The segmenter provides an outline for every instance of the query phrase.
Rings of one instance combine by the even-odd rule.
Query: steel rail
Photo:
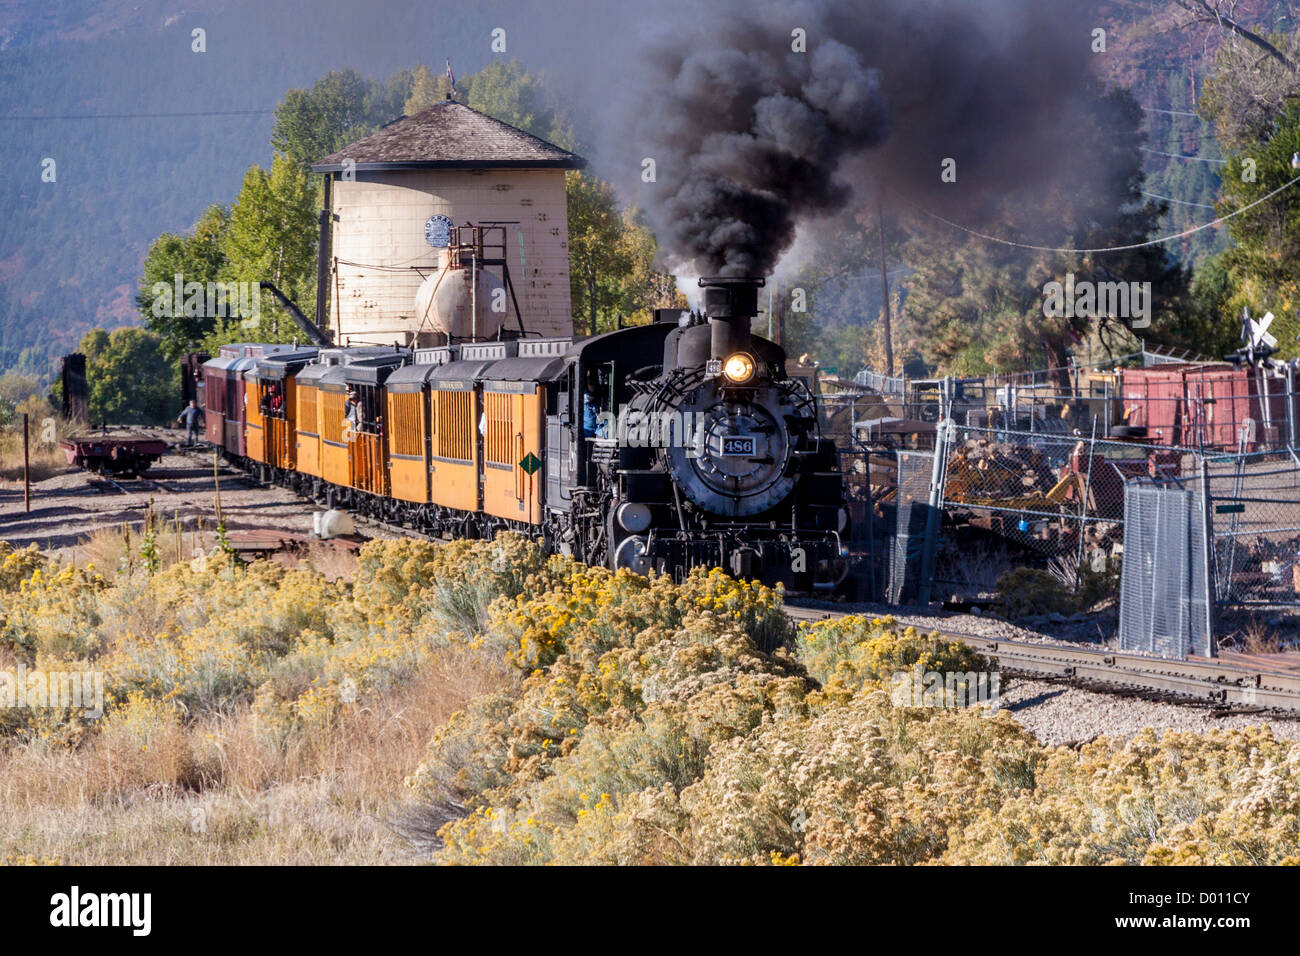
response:
[[[1300,712],[1300,675],[1251,669],[1209,660],[1174,660],[1126,652],[1058,644],[1044,644],[982,636],[939,627],[930,629],[944,637],[959,640],[995,660],[1005,672],[1082,684],[1097,684],[1129,691],[1149,691],[1204,704],[1294,712]],[[853,613],[786,604],[786,612],[795,621],[814,621],[848,616]]]

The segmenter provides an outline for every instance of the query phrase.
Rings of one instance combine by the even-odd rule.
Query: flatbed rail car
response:
[[[88,436],[63,439],[60,444],[70,464],[98,474],[109,474],[117,476],[133,476],[142,474],[166,452],[168,445],[163,440],[141,435],[119,436]]]

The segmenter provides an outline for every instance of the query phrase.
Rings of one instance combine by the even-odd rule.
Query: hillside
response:
[[[413,0],[383,0],[377,3],[217,0],[196,11],[162,0],[137,3],[76,0],[51,5],[25,0],[0,6],[0,159],[8,173],[0,184],[0,367],[47,371],[47,359],[72,349],[88,328],[132,323],[137,318],[133,301],[144,251],[158,233],[188,230],[208,203],[231,201],[249,164],[270,162],[271,113],[288,89],[307,86],[330,69],[351,68],[375,78],[425,62],[437,69],[448,56],[459,73],[471,73],[490,60],[489,30],[502,25],[511,37],[507,56],[559,76],[563,88],[599,95],[599,77],[613,58],[596,55],[606,36],[631,36],[609,4],[569,3],[559,10],[529,0],[497,5],[474,0],[430,8]],[[1097,69],[1114,83],[1130,85],[1148,113],[1148,192],[1173,200],[1165,223],[1171,233],[1206,220],[1217,189],[1215,144],[1194,110],[1195,90],[1208,71],[1220,36],[1204,27],[1170,31],[1168,14],[1152,15],[1145,5],[1124,2],[1101,7],[1111,42]],[[1284,4],[1279,0],[1243,0],[1237,12],[1249,23],[1267,23]],[[1221,247],[1223,236],[1205,231],[1176,247],[1189,262]],[[191,52],[191,30],[206,30],[206,53]],[[42,182],[42,161],[56,160],[57,182]],[[1170,158],[1159,153],[1194,155],[1205,161]]]
[[[269,164],[272,111],[288,89],[306,86],[332,68],[352,67],[364,74],[386,77],[397,69],[451,57],[458,71],[476,70],[489,60],[486,24],[501,19],[497,7],[489,14],[477,0],[440,8],[436,19],[415,3],[294,3],[215,3],[206,13],[169,8],[162,4],[65,4],[39,16],[19,14],[45,8],[36,4],[6,5],[0,26],[7,46],[0,55],[0,160],[9,172],[0,185],[0,351],[0,369],[16,365],[23,350],[31,348],[25,364],[72,349],[86,329],[132,322],[141,260],[149,242],[163,231],[187,231],[209,202],[230,202],[250,164]],[[206,30],[206,53],[191,52],[193,28]],[[56,160],[56,183],[41,182],[43,159]],[[77,30],[78,11],[98,11]]]

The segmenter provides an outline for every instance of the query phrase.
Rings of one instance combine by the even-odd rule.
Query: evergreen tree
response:
[[[1036,251],[1025,244],[1074,249],[1105,249],[1138,245],[1155,235],[1166,206],[1144,200],[1139,109],[1127,92],[1113,92],[1099,99],[1093,129],[1081,131],[1080,139],[1091,144],[1088,164],[1105,175],[1086,187],[1069,176],[1057,176],[1051,186],[998,198],[980,231],[1021,245],[1003,243],[957,231],[947,225],[914,216],[906,260],[917,269],[907,281],[908,298],[903,318],[927,362],[945,371],[961,374],[1050,367],[1058,370],[1057,379],[1064,386],[1068,359],[1077,344],[1094,334],[1105,348],[1128,349],[1133,339],[1125,315],[1047,315],[1047,285],[1073,276],[1075,282],[1151,282],[1151,325],[1136,332],[1158,342],[1187,307],[1187,274],[1160,244],[1097,253]],[[1034,224],[1041,232],[1031,235],[1024,224]]]
[[[257,166],[251,168],[231,209],[229,226],[221,243],[225,254],[224,279],[240,282],[272,282],[308,316],[314,314],[316,291],[316,240],[317,190],[310,176],[284,155],[275,155],[269,172]],[[256,326],[240,322],[242,338],[285,343],[303,335],[269,292],[262,291],[260,322]]]
[[[1300,171],[1291,166],[1293,155],[1300,151],[1300,104],[1291,101],[1259,142],[1246,143],[1230,157],[1223,174],[1223,197],[1219,214],[1245,209],[1227,223],[1234,245],[1222,258],[1232,282],[1232,292],[1226,296],[1227,314],[1223,316],[1225,331],[1239,329],[1238,313],[1245,306],[1257,315],[1271,309],[1277,318],[1269,330],[1278,340],[1279,357],[1290,358],[1300,355],[1296,340],[1300,325],[1295,313],[1300,309],[1300,182],[1253,207],[1246,208],[1300,176]],[[1216,285],[1207,283],[1202,291],[1222,296]]]

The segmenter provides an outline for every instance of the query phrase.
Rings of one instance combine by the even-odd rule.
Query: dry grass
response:
[[[40,426],[33,423],[29,438],[30,477],[32,482],[38,482],[70,469],[64,452],[57,443],[40,442]],[[21,420],[16,427],[11,425],[0,430],[0,485],[9,486],[23,481],[23,443]]]
[[[520,678],[504,658],[459,641],[430,653],[391,683],[377,682],[355,703],[343,703],[286,728],[278,712],[240,696],[186,718],[164,699],[120,703],[70,742],[62,734],[36,734],[0,739],[0,862],[55,861],[70,864],[357,864],[421,862],[421,856],[394,826],[409,801],[404,782],[426,757],[433,733],[474,697],[502,690]],[[143,529],[138,524],[98,530],[78,545],[72,559],[125,587],[142,582]],[[160,570],[215,544],[211,529],[187,528],[175,519],[156,522],[153,543]],[[286,564],[309,564],[321,574],[350,580],[357,574],[358,556],[321,543],[299,553],[279,555]],[[173,624],[154,619],[155,605],[146,594],[124,606],[128,617],[101,631],[110,643],[120,626],[140,634],[162,633]],[[22,654],[8,645],[0,648],[0,667],[16,668]]]
[[[358,571],[359,559],[357,552],[327,542],[313,541],[308,545],[306,557],[300,558],[330,581],[353,582]]]
[[[1248,615],[1240,629],[1240,644],[1243,651],[1253,654],[1277,654],[1287,649],[1285,643],[1281,638],[1276,627],[1270,626],[1264,618],[1257,614]]]
[[[293,864],[418,862],[406,842],[389,825],[401,809],[404,779],[421,761],[434,730],[473,696],[499,689],[510,678],[504,663],[494,664],[466,651],[449,651],[432,659],[417,678],[383,697],[345,711],[327,732],[294,736],[283,750],[260,739],[250,708],[169,730],[142,748],[109,726],[72,752],[38,744],[15,746],[0,756],[0,857],[29,857],[71,864]]]
[[[141,566],[145,536],[144,521],[97,528],[80,540],[70,551],[68,559],[81,568],[92,567],[111,582]],[[158,514],[154,521],[154,546],[160,570],[182,561],[189,561],[212,548],[212,536],[206,529],[204,520],[185,522],[174,516],[168,519]]]
[[[145,543],[144,521],[98,528],[81,539],[68,552],[67,559],[80,568],[92,568],[111,582],[116,582],[142,565],[142,550]],[[170,519],[156,518],[154,543],[158,571],[183,561],[190,561],[205,553],[211,553],[217,544],[217,535],[211,528],[212,521],[203,519],[184,521],[173,515]],[[306,564],[330,581],[353,582],[358,569],[357,552],[327,542],[311,541],[304,550],[298,549],[275,553],[268,559],[292,569]]]

